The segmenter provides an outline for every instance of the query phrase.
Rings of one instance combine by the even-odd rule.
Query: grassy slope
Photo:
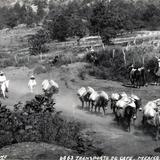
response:
[[[0,30],[0,48],[1,52],[4,51],[6,51],[6,53],[10,53],[12,51],[14,53],[16,53],[20,51],[18,50],[25,49],[28,47],[27,42],[27,37],[31,35],[36,33],[36,31],[40,29],[40,27],[32,28],[27,28],[24,26],[22,27],[16,27],[13,29],[6,29]]]

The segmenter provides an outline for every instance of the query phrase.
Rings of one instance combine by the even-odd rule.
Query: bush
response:
[[[61,112],[57,112],[54,107],[56,101],[52,98],[53,94],[51,92],[52,96],[47,97],[45,94],[40,95],[36,95],[34,99],[26,102],[24,106],[20,101],[19,103],[14,105],[14,112],[10,111],[7,107],[0,104],[0,147],[11,144],[15,143],[26,142],[44,142],[51,143],[64,146],[75,150],[79,153],[86,154],[88,151],[94,153],[95,150],[93,149],[91,141],[82,134],[82,126],[80,122],[74,121],[68,121],[63,117],[61,116]]]
[[[46,30],[42,29],[38,31],[35,35],[31,36],[28,40],[29,50],[31,55],[38,55],[42,53],[44,53],[50,50],[48,48],[46,44],[48,41],[49,43],[50,38],[49,34]]]
[[[10,58],[4,59],[1,60],[0,67],[4,68],[10,66],[14,66],[15,65],[15,61],[11,56]]]
[[[90,67],[91,68],[86,68],[86,71],[92,76],[94,76],[98,78],[114,80],[122,81],[123,82],[129,79],[129,72],[128,67],[132,64],[134,64],[135,67],[142,67],[143,65],[143,57],[145,58],[144,63],[145,68],[150,70],[155,73],[158,71],[158,62],[156,58],[155,59],[154,54],[149,54],[154,51],[152,47],[135,47],[129,50],[130,51],[125,51],[126,53],[126,65],[124,62],[124,57],[121,48],[116,47],[114,57],[113,56],[113,49],[107,49],[92,53],[88,53],[85,58],[86,61],[92,64]]]
[[[86,56],[86,61],[92,63],[92,65],[87,70],[88,73],[93,76],[104,79],[117,80],[121,80],[121,82],[127,76],[125,75],[127,71],[124,65],[124,63],[122,51],[117,48],[115,54],[115,55],[113,58],[112,51],[111,49],[92,53],[88,53]],[[125,77],[123,77],[124,75]]]
[[[83,70],[80,70],[78,76],[83,80],[85,80],[86,74],[87,73]]]
[[[39,65],[37,66],[36,66],[34,70],[34,74],[46,73],[48,71],[45,66]]]
[[[65,65],[77,62],[81,61],[81,59],[80,58],[75,56],[75,55],[69,53],[63,54],[56,56],[57,57],[55,62],[55,56],[53,59],[53,57],[49,59],[48,64],[50,64],[51,67],[53,65],[58,66]]]

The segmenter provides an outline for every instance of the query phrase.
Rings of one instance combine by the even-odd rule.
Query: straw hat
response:
[[[2,71],[0,71],[0,75],[3,75],[5,73]]]
[[[35,79],[34,75],[31,75],[30,79]]]

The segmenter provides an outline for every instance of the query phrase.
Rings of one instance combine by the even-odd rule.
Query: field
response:
[[[2,103],[7,105],[11,110],[13,105],[19,101],[24,102],[34,97],[35,94],[42,93],[41,84],[44,79],[52,79],[59,83],[60,88],[60,92],[55,96],[56,102],[56,109],[63,112],[62,114],[68,119],[78,120],[80,122],[85,125],[84,134],[90,138],[96,148],[97,147],[101,149],[99,155],[114,155],[118,156],[125,155],[135,156],[136,157],[140,155],[156,155],[160,154],[154,150],[159,148],[159,141],[155,141],[154,133],[149,129],[144,132],[141,122],[142,118],[142,114],[140,111],[138,114],[138,118],[134,126],[132,123],[132,128],[130,133],[126,131],[123,127],[117,125],[116,121],[114,119],[114,115],[110,109],[109,105],[105,115],[99,113],[89,112],[86,108],[82,110],[80,102],[76,94],[77,93],[77,89],[83,86],[85,87],[90,86],[99,91],[102,90],[106,91],[110,95],[114,92],[125,92],[129,94],[133,93],[142,98],[142,106],[144,106],[148,101],[159,98],[160,88],[159,86],[154,86],[150,85],[147,87],[141,87],[141,89],[124,87],[120,82],[116,81],[97,79],[93,77],[86,74],[83,81],[79,75],[79,72],[84,70],[86,65],[89,65],[85,62],[77,61],[75,57],[79,54],[83,54],[87,51],[78,51],[81,49],[77,48],[78,52],[74,53],[74,49],[70,47],[66,50],[67,46],[64,46],[64,48],[59,48],[55,49],[54,42],[51,47],[52,48],[46,57],[50,56],[53,57],[59,53],[68,55],[74,59],[75,58],[76,60],[70,61],[67,65],[61,64],[58,66],[51,67],[50,70],[36,75],[37,85],[33,95],[30,93],[27,85],[29,77],[34,70],[38,65],[43,65],[38,56],[37,61],[34,65],[29,66],[29,68],[24,66],[16,67],[15,66],[7,67],[3,69],[7,77],[10,81],[9,93],[8,94],[8,99],[1,99]],[[40,148],[37,147],[38,144],[27,143],[32,148],[39,148],[35,151],[25,147],[26,143],[22,143],[11,146],[6,146],[0,150],[0,155],[6,154],[10,157],[14,156],[15,158],[19,158],[26,157],[30,159],[38,159],[41,155],[43,160],[53,159],[54,154],[60,155],[60,151],[55,153],[54,147],[59,148],[51,144],[49,145],[45,144]],[[24,152],[23,147],[30,152]],[[47,58],[43,58],[44,62],[47,61]],[[43,144],[39,144],[40,147]]]

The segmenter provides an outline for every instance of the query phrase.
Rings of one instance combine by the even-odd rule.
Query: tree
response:
[[[160,15],[160,9],[156,6],[153,4],[148,4],[146,7],[146,9],[143,15],[143,19],[145,23],[146,26],[152,29],[156,29],[160,24],[160,17],[159,19]]]
[[[104,18],[105,14],[105,8],[106,8],[104,4],[105,3],[99,2],[97,2],[93,7],[92,16],[91,14],[90,21],[90,32],[93,34],[97,33],[101,31],[101,27],[103,28],[104,19],[105,17]]]
[[[49,31],[52,41],[53,40],[65,41],[68,36],[68,22],[67,17],[66,17],[62,8],[58,8],[58,10],[56,7],[56,9],[49,13],[48,19],[46,20],[44,25],[45,29]]]
[[[43,19],[46,14],[44,9],[46,8],[47,4],[48,3],[44,0],[36,0],[34,1],[34,5],[35,5],[39,8],[37,10],[36,21],[39,22]]]
[[[0,27],[1,29],[7,26],[6,23],[6,16],[8,12],[8,8],[6,7],[2,7],[4,8],[0,8]]]
[[[35,24],[35,20],[36,16],[33,11],[31,7],[29,6],[27,6],[26,9],[27,13],[26,14],[26,20],[25,18],[26,22],[24,22],[28,25],[26,26],[31,26],[34,22]]]
[[[109,3],[105,3],[103,0],[96,3],[93,8],[93,12],[91,18],[90,17],[90,22],[91,28],[90,26],[91,33],[96,34],[100,34],[102,38],[104,43],[109,43],[111,38],[113,38],[121,31],[132,30],[134,25],[133,26],[132,20],[132,16],[133,4],[128,2],[123,2],[125,1],[119,0],[120,1],[113,0]]]
[[[9,9],[11,10],[8,10],[7,14],[5,15],[6,17],[6,21],[5,22],[7,26],[12,28],[16,26],[18,23],[18,17],[15,13],[13,9]]]
[[[48,42],[49,42],[50,39],[49,34],[48,32],[42,29],[38,31],[37,34],[31,36],[28,41],[29,49],[31,55],[35,55],[46,52],[47,50],[48,52],[48,49],[45,44]]]
[[[26,25],[27,17],[27,9],[25,4],[23,5],[22,6],[19,12],[20,19],[20,23],[25,23]]]

